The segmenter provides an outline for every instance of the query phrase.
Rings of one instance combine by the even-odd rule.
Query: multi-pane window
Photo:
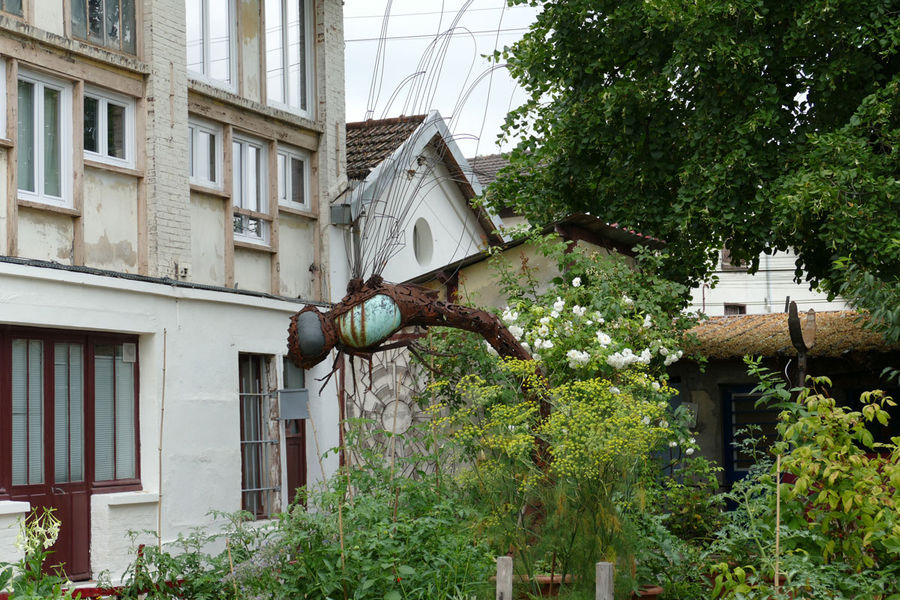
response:
[[[23,16],[23,0],[0,0],[0,11],[18,16]]]
[[[89,90],[84,93],[83,140],[86,157],[103,162],[125,166],[134,166],[134,101],[122,96],[94,90]]]
[[[191,183],[216,188],[222,188],[221,167],[223,150],[222,145],[222,132],[221,128],[206,123],[190,120],[189,125],[189,134],[188,138],[189,150],[189,170]]]
[[[302,151],[279,147],[277,155],[278,200],[280,205],[303,210],[310,210],[308,189],[309,177],[309,164],[308,155]]]
[[[71,15],[72,33],[75,37],[103,47],[132,54],[136,54],[136,35],[135,0],[71,0]]]
[[[187,68],[196,76],[219,83],[231,84],[233,71],[233,37],[232,25],[235,21],[234,14],[233,0],[186,0]]]
[[[87,481],[89,476],[96,482],[132,484],[137,478],[137,345],[133,342],[120,343],[90,336],[63,336],[36,330],[31,332],[0,335],[0,356],[8,356],[8,363],[0,362],[0,366],[9,370],[8,376],[0,377],[0,400],[0,415],[9,415],[10,421],[8,455],[0,437],[3,460],[11,463],[9,484],[16,486],[50,485]]]
[[[268,180],[266,174],[266,149],[263,143],[243,138],[236,137],[233,142],[232,149],[233,196],[234,214],[233,224],[235,239],[257,242],[268,242],[269,221],[266,217]]]
[[[266,91],[269,104],[281,106],[306,114],[310,112],[310,70],[312,19],[311,0],[265,0],[266,56]]]
[[[72,119],[70,86],[61,81],[21,71],[18,82],[18,163],[17,168],[19,196],[29,200],[71,207],[71,127]]]
[[[276,503],[280,489],[278,482],[280,478],[280,460],[278,456],[278,422],[272,417],[273,404],[267,381],[267,358],[261,355],[241,354],[239,358],[239,387],[242,475],[242,509],[260,519],[269,517],[276,509]]]

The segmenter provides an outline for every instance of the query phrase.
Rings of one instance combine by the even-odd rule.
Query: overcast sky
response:
[[[457,142],[466,156],[491,154],[501,151],[496,142],[502,121],[509,109],[521,103],[524,96],[503,68],[490,71],[491,63],[481,57],[518,40],[535,17],[537,9],[527,6],[507,7],[504,0],[393,0],[386,31],[381,65],[377,71],[379,40],[382,34],[383,17],[388,0],[346,0],[344,7],[347,121],[417,114],[436,108],[449,121]],[[448,32],[460,9],[467,3],[468,7],[463,14],[452,37],[442,38],[435,44],[439,32]],[[378,73],[373,90],[373,73]]]

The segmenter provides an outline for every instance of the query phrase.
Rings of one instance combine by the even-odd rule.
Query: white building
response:
[[[752,275],[748,274],[746,267],[732,265],[727,251],[721,251],[717,267],[713,274],[719,279],[715,287],[705,284],[693,290],[690,311],[698,311],[710,316],[749,314],[764,314],[785,312],[786,297],[796,302],[802,312],[812,308],[818,312],[843,310],[849,307],[841,297],[829,302],[826,294],[810,290],[807,283],[798,284],[794,280],[796,255],[792,253],[760,254],[758,271]]]
[[[213,520],[208,511],[248,510],[261,520],[288,504],[293,486],[323,477],[317,453],[337,444],[338,405],[335,393],[310,384],[310,411],[320,433],[317,447],[308,420],[280,420],[273,390],[304,385],[302,373],[284,363],[289,316],[305,304],[330,300],[327,207],[346,185],[342,144],[344,124],[342,10],[340,0],[8,0],[0,3],[0,111],[0,272],[0,561],[15,560],[16,521],[38,506],[54,507],[64,523],[54,554],[74,580],[87,580],[106,569],[116,579],[130,560],[128,530],[157,530],[163,542]],[[335,469],[336,458],[330,457],[323,470]],[[325,364],[306,378],[326,374]]]

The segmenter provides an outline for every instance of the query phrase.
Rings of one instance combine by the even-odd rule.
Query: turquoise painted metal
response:
[[[400,327],[402,318],[401,312],[395,301],[388,296],[381,294],[377,294],[336,318],[338,329],[338,337],[343,345],[358,349],[369,348],[382,342],[391,334]]]

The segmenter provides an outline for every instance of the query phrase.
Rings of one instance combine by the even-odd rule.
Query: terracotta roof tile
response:
[[[510,162],[501,154],[494,154],[490,155],[478,156],[473,158],[467,159],[482,187],[485,188],[496,179],[496,174]]]
[[[394,118],[347,123],[346,127],[347,147],[347,172],[350,179],[364,179],[380,163],[404,143],[422,123],[427,115],[416,115],[414,116],[403,116]]]
[[[723,359],[740,358],[747,354],[755,356],[796,355],[796,351],[790,341],[786,313],[739,315],[711,318],[695,326],[690,332],[697,337],[696,344],[689,345],[688,350],[699,353],[711,359]],[[900,349],[900,345],[888,346],[879,333],[863,327],[858,313],[854,311],[816,312],[816,333],[815,344],[808,354],[812,357],[839,357],[848,351],[867,352],[884,352]],[[801,313],[801,322],[805,322],[805,315]]]

